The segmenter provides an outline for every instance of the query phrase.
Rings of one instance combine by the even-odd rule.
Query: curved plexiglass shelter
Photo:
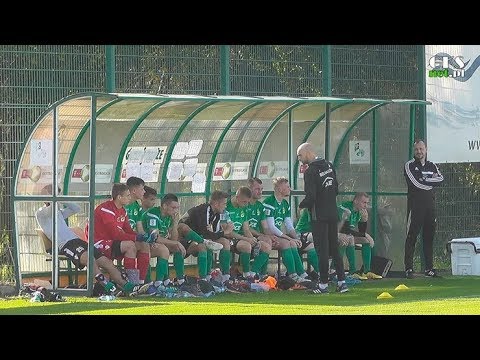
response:
[[[60,275],[64,266],[53,245],[53,262],[46,259],[44,246],[38,235],[35,211],[47,201],[60,208],[63,201],[73,201],[82,207],[80,213],[68,219],[68,225],[81,230],[92,217],[95,205],[108,198],[113,182],[125,182],[129,176],[140,176],[161,195],[174,192],[180,199],[182,213],[191,207],[206,201],[213,190],[234,191],[253,175],[263,180],[266,194],[273,189],[271,179],[280,176],[288,177],[292,188],[292,216],[296,217],[295,206],[302,197],[304,168],[296,162],[296,149],[304,140],[313,143],[320,154],[335,163],[344,197],[361,190],[372,194],[371,232],[376,235],[378,206],[389,204],[401,214],[393,230],[403,233],[406,190],[402,173],[403,164],[411,155],[417,109],[428,102],[417,100],[388,100],[322,97],[268,97],[160,95],[100,93],[84,93],[65,98],[50,106],[34,125],[19,159],[14,180],[13,209],[17,280],[18,285],[33,276],[50,275],[55,288],[65,287]],[[61,189],[59,194],[44,195],[40,192],[48,184],[57,184]],[[403,236],[397,240],[403,246]],[[90,227],[90,240],[93,233]]]

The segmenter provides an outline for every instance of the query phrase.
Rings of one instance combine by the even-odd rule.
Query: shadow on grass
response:
[[[31,303],[25,307],[25,303],[28,303],[28,299],[23,299],[9,300],[18,302],[20,307],[1,308],[3,303],[0,303],[0,315],[34,315],[43,314],[47,315],[64,314],[76,314],[80,315],[97,311],[101,312],[112,311],[112,313],[128,315],[136,312],[131,310],[136,308],[140,309],[146,306],[168,306],[174,304],[171,302],[158,302],[154,297],[152,301],[145,301],[147,298],[130,299],[110,301],[100,301],[94,298],[88,298],[78,299],[74,297],[67,297],[67,302],[51,303]]]

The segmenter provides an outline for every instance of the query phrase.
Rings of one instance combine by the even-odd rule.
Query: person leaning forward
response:
[[[300,162],[309,166],[304,174],[304,187],[306,196],[299,205],[299,208],[306,208],[310,211],[311,218],[312,232],[314,244],[319,258],[320,280],[318,287],[311,291],[316,294],[321,294],[328,293],[328,264],[329,254],[333,257],[335,264],[338,281],[336,291],[342,293],[347,292],[348,288],[345,283],[345,275],[343,262],[340,256],[338,248],[337,215],[337,206],[336,199],[338,192],[338,184],[335,171],[332,164],[328,161],[317,156],[311,143],[302,143],[297,150],[297,157]]]

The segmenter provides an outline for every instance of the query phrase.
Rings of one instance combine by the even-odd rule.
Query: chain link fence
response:
[[[336,45],[331,47],[331,59],[326,59],[321,46],[291,45],[229,45],[228,60],[224,62],[221,55],[221,47],[214,45],[115,45],[112,69],[106,45],[0,45],[0,140],[0,229],[1,233],[0,262],[2,266],[0,282],[14,281],[12,257],[11,182],[16,162],[25,139],[33,123],[50,104],[70,94],[88,91],[107,91],[109,82],[113,79],[115,92],[162,94],[191,94],[206,95],[221,94],[222,88],[228,88],[230,95],[325,96],[324,81],[326,76],[331,78],[331,95],[345,97],[404,98],[419,99],[419,81],[423,74],[418,68],[420,49],[415,45]],[[472,214],[479,214],[475,211],[477,193],[471,191],[468,184],[458,184],[454,189],[448,185],[448,179],[457,176],[458,168],[443,167],[447,185],[439,194],[439,204],[452,201],[457,192],[467,192],[462,201],[471,205]],[[441,244],[459,228],[453,221],[457,215],[439,206],[439,236]],[[465,233],[475,233],[477,221],[465,221]],[[454,209],[461,209],[464,203],[457,202]],[[444,224],[449,224],[448,231],[443,228]],[[472,173],[477,170],[472,164]]]

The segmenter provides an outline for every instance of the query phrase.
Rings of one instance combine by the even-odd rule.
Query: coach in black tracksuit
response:
[[[313,146],[308,143],[303,143],[297,150],[297,156],[298,160],[305,164],[308,164],[308,168],[304,174],[304,188],[306,195],[299,205],[299,208],[306,208],[310,211],[312,232],[314,244],[319,258],[320,282],[319,287],[322,291],[328,285],[329,255],[333,256],[338,280],[337,291],[342,292],[349,291],[344,282],[345,276],[343,262],[338,250],[338,230],[337,226],[338,220],[336,199],[338,192],[338,184],[335,171],[332,164],[324,159],[317,158],[313,150]]]
[[[432,162],[426,160],[427,153],[425,144],[421,139],[414,144],[414,158],[406,162],[404,168],[404,175],[408,186],[407,209],[407,235],[405,243],[405,252],[404,261],[406,273],[406,278],[413,278],[413,258],[417,237],[423,227],[423,248],[425,259],[425,276],[433,277],[437,276],[436,272],[433,268],[433,242],[436,226],[434,187],[442,183],[444,179],[437,166]]]

